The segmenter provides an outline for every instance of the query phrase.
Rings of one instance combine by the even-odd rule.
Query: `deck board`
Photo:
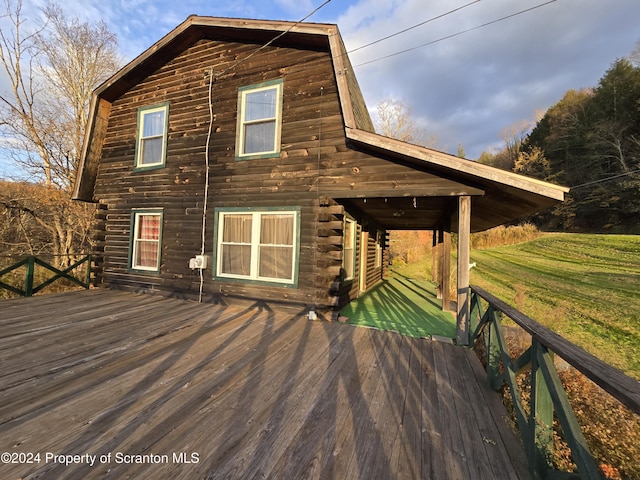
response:
[[[522,450],[506,424],[499,398],[482,383],[482,369],[472,352],[462,347],[349,325],[308,320],[302,308],[287,308],[259,302],[212,305],[159,297],[100,289],[3,301],[0,305],[0,451],[41,453],[40,464],[0,464],[0,478],[379,478],[528,478]],[[110,463],[63,465],[44,461],[44,453],[112,455]],[[160,463],[115,463],[115,453],[168,455],[168,461]],[[198,463],[174,462],[173,453],[197,454]]]

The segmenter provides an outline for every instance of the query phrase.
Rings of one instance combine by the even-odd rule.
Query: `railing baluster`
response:
[[[578,474],[567,474],[584,479],[601,479],[602,475],[588,447],[554,365],[553,357],[554,352],[636,413],[640,414],[640,383],[601,361],[477,286],[471,288],[475,303],[481,311],[480,298],[488,303],[487,309],[476,329],[471,343],[484,332],[487,361],[487,382],[497,391],[506,381],[509,386],[515,414],[529,460],[532,472],[536,478],[549,478],[567,475],[552,469],[550,455],[553,450],[553,431],[554,411],[560,423],[564,437],[571,451],[573,460],[578,468]],[[531,336],[531,346],[517,359],[512,361],[503,335],[499,318],[499,314],[505,314]],[[530,412],[526,415],[516,377],[530,366],[531,372]],[[499,375],[500,362],[502,362],[504,373]]]
[[[528,453],[530,464],[535,466],[536,470],[543,472],[548,470],[552,467],[550,461],[553,448],[553,404],[552,399],[542,373],[539,367],[538,358],[538,354],[539,350],[545,348],[533,338],[530,357],[531,361],[531,398],[529,426],[532,437],[530,445],[532,447]]]
[[[28,297],[32,296],[33,292],[33,286],[35,266],[35,256],[29,256],[27,260],[26,269],[24,296]]]
[[[15,270],[24,265],[26,269],[24,285],[24,291],[18,288],[0,281],[0,289],[5,289],[24,297],[29,297],[35,294],[49,285],[60,279],[65,278],[86,289],[90,288],[91,276],[91,255],[87,255],[62,271],[41,260],[34,256],[28,256],[19,262],[7,268],[0,271],[0,277]],[[55,275],[36,286],[34,285],[36,264],[41,266],[54,273]],[[85,277],[85,281],[70,274],[74,270],[86,262],[87,268]]]
[[[601,479],[602,476],[590,452],[580,426],[576,418],[565,392],[560,379],[556,371],[550,354],[546,347],[540,345],[536,357],[553,402],[558,419],[562,427],[565,439],[571,450],[573,459],[578,468],[582,479]]]

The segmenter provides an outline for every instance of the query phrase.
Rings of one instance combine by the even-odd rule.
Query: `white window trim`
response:
[[[240,159],[259,158],[267,158],[279,155],[281,147],[282,106],[283,90],[283,79],[279,79],[255,85],[240,88],[238,92],[238,113],[237,126],[236,149],[236,158]],[[245,128],[247,124],[274,121],[275,125],[274,149],[269,151],[244,153]],[[246,105],[244,100],[248,94],[271,89],[276,89],[276,93],[277,97],[275,117],[267,117],[257,120],[245,122],[244,119]]]
[[[167,103],[161,105],[138,108],[137,126],[136,151],[135,168],[138,170],[161,167],[165,165],[166,161],[167,136],[168,126],[169,104]],[[144,140],[161,137],[163,139],[162,144],[162,153],[158,162],[142,164],[142,158],[143,150],[142,145]],[[147,137],[143,137],[144,125],[144,121],[145,115],[154,113],[160,111],[164,111],[164,122],[162,135],[158,135]]]
[[[376,233],[375,252],[375,263],[374,267],[379,269],[382,265],[382,257],[384,237],[382,231],[378,230]]]
[[[230,208],[228,209],[222,209],[216,212],[217,218],[217,227],[215,243],[216,253],[216,264],[215,277],[221,279],[229,279],[253,282],[282,284],[288,286],[297,285],[297,279],[299,251],[299,225],[300,219],[299,210],[295,209],[283,209],[251,210]],[[263,215],[275,215],[289,215],[293,216],[293,234],[292,257],[292,267],[291,278],[285,279],[281,278],[265,277],[259,275],[259,258],[261,219]],[[252,215],[252,221],[251,256],[250,275],[245,275],[231,274],[222,272],[222,255],[224,220],[225,215]]]
[[[345,233],[347,223],[352,224],[351,233],[351,250],[352,250],[350,270],[351,275],[348,275],[349,272],[347,268],[346,261],[346,255],[344,254],[347,250],[347,246],[348,240],[346,233],[345,234],[343,240],[343,269],[345,273],[345,277],[344,280],[354,280],[356,273],[356,250],[357,228],[357,224],[356,220],[346,217],[345,218]]]
[[[140,271],[159,272],[160,268],[163,222],[163,210],[133,210],[132,212],[133,220],[132,218],[131,257],[130,264],[132,270]],[[158,237],[157,243],[158,243],[156,263],[153,267],[142,265],[137,265],[136,261],[138,250],[140,217],[141,218],[145,216],[156,216],[160,218]]]

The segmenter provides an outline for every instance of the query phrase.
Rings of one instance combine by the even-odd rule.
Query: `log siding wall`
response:
[[[158,291],[188,298],[198,297],[200,274],[188,268],[189,259],[201,251],[203,201],[205,186],[205,146],[209,124],[209,76],[213,71],[212,94],[212,131],[209,147],[209,192],[205,252],[212,260],[215,207],[300,207],[299,288],[214,281],[211,263],[204,272],[204,298],[215,300],[221,295],[236,295],[254,298],[297,302],[324,307],[341,305],[358,294],[339,281],[342,258],[342,226],[344,207],[322,193],[324,189],[342,190],[398,188],[389,179],[389,172],[394,170],[408,183],[423,181],[433,175],[409,175],[406,169],[349,149],[345,140],[344,127],[331,60],[327,52],[269,46],[234,68],[228,68],[257,49],[256,45],[200,40],[119,98],[111,106],[94,195],[102,206],[102,280],[107,286],[138,291]],[[283,79],[281,158],[235,160],[238,88],[276,79]],[[162,207],[164,222],[160,274],[147,274],[131,271],[128,264],[131,209]],[[165,168],[134,172],[137,108],[169,102],[169,124]],[[367,266],[367,284],[372,285],[384,275],[384,268],[373,269]]]

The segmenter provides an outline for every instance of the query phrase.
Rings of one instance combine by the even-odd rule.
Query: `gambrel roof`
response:
[[[81,161],[79,166],[73,197],[78,200],[92,201],[98,166],[112,102],[197,41],[205,39],[250,43],[259,46],[269,42],[273,45],[329,52],[332,60],[347,141],[349,146],[368,155],[442,177],[450,188],[434,189],[430,186],[382,190],[365,197],[361,191],[338,190],[322,192],[352,206],[387,229],[415,229],[439,227],[449,228],[447,218],[451,216],[452,203],[458,195],[472,195],[472,212],[471,231],[479,231],[513,221],[541,210],[563,200],[568,189],[484,165],[431,149],[410,144],[375,134],[373,125],[351,66],[337,26],[326,24],[190,16],[181,24],[119,71],[94,91]],[[404,208],[407,198],[428,197],[428,202],[413,202],[413,208]]]

